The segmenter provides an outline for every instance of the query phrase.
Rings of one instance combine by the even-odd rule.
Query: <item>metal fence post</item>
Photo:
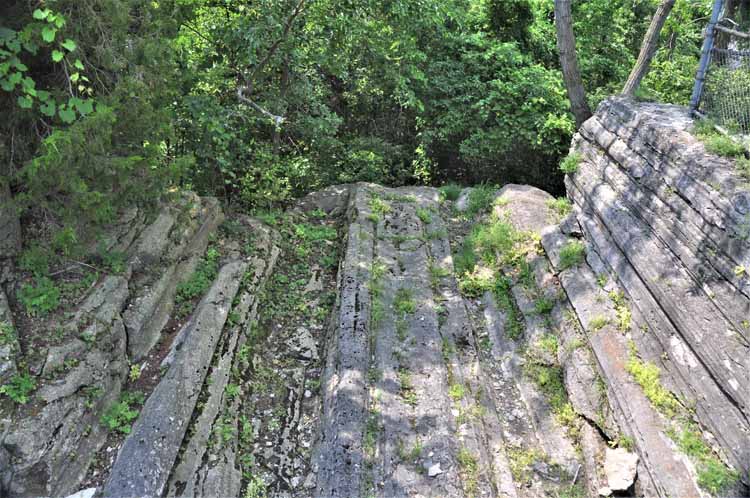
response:
[[[724,0],[715,0],[713,6],[712,15],[706,30],[706,35],[702,49],[700,62],[690,102],[690,109],[691,113],[695,112],[699,106],[703,90],[705,80],[711,57],[711,53],[713,48],[715,33],[715,27],[719,19],[720,14],[724,4]]]

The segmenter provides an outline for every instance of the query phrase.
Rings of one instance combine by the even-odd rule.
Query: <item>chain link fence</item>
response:
[[[729,30],[722,30],[719,24],[715,43],[711,50],[711,56],[698,109],[703,115],[734,134],[750,135],[750,37],[740,36],[745,33],[732,34]]]

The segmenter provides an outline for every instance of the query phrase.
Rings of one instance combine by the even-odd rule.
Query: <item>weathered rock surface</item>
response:
[[[158,268],[162,256],[167,261],[181,258],[182,248],[200,246],[200,228],[215,227],[218,208],[215,200],[207,200],[191,195],[174,206],[164,208],[167,213],[182,214],[178,223],[162,224],[160,219],[144,228],[142,217],[134,213],[129,227],[113,246],[127,242],[127,247],[121,246],[129,259],[127,269],[120,275],[108,275],[96,284],[77,309],[66,314],[64,323],[58,329],[67,336],[62,344],[39,352],[43,360],[34,372],[52,380],[42,384],[31,403],[16,410],[12,420],[6,421],[0,444],[0,458],[10,463],[2,468],[2,492],[9,496],[55,496],[71,494],[85,477],[92,460],[106,438],[106,430],[100,422],[102,414],[119,399],[122,387],[127,378],[130,359],[127,350],[130,333],[135,337],[141,332],[136,328],[126,329],[123,317],[130,301],[145,290],[138,282],[138,272]],[[164,292],[157,300],[172,301],[173,295]],[[193,204],[191,212],[185,203]],[[141,284],[146,285],[147,279],[140,279]],[[146,260],[154,266],[147,268]]]
[[[186,326],[185,339],[175,360],[144,406],[142,413],[125,442],[111,471],[109,479],[103,490],[103,495],[114,497],[147,496],[160,496],[164,490],[204,382],[217,344],[221,336],[233,300],[248,265],[247,261],[230,261],[222,267],[213,285],[201,302]]]
[[[5,384],[17,371],[15,356],[18,351],[19,347],[15,325],[7,297],[4,291],[0,287],[0,385]]]
[[[704,463],[686,454],[683,430],[716,462],[728,464],[747,480],[750,458],[750,276],[737,268],[750,268],[750,197],[728,161],[710,156],[690,133],[691,122],[682,108],[609,99],[581,129],[572,148],[582,156],[578,171],[565,179],[573,211],[563,219],[551,196],[531,186],[505,185],[476,220],[465,220],[471,189],[465,189],[455,203],[445,202],[435,188],[387,188],[365,183],[330,187],[305,197],[272,228],[244,216],[234,216],[220,233],[236,233],[211,243],[222,255],[217,276],[187,322],[173,320],[166,338],[162,330],[172,316],[177,287],[193,271],[223,216],[215,201],[189,196],[148,223],[138,209],[126,214],[105,242],[109,249],[127,252],[126,272],[105,277],[65,319],[66,341],[47,348],[37,369],[46,379],[29,405],[0,424],[0,494],[11,497],[68,495],[78,490],[106,436],[100,415],[119,398],[132,362],[156,358],[153,389],[101,486],[100,496],[270,496],[288,498],[474,496],[516,498],[586,496],[706,497]],[[513,254],[481,254],[464,275],[456,275],[456,262],[472,223],[493,223],[496,247],[513,245]],[[0,344],[0,379],[14,371],[13,345]],[[13,320],[0,292],[0,322]],[[648,365],[650,377],[639,384],[633,370]],[[748,496],[739,483],[722,494]],[[463,286],[475,275],[479,291]]]
[[[622,99],[610,99],[602,104],[594,117],[584,124],[572,147],[582,156],[578,172],[567,177],[568,193],[579,208],[578,220],[586,236],[590,256],[600,261],[601,271],[613,276],[631,301],[633,322],[631,337],[640,355],[663,370],[663,382],[688,406],[694,407],[697,420],[726,460],[747,479],[750,468],[750,356],[750,276],[736,269],[750,265],[749,217],[744,200],[750,195],[730,160],[709,155],[699,140],[689,133],[693,124],[684,107],[635,103]]]
[[[638,460],[638,456],[622,448],[614,448],[616,449],[607,448],[604,466],[604,472],[606,476],[609,489],[613,491],[626,491],[632,486],[635,480]]]

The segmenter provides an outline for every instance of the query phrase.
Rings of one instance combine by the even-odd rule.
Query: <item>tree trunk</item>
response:
[[[577,128],[592,115],[591,111],[588,105],[577,61],[575,37],[572,26],[571,5],[571,0],[555,0],[555,21],[557,37],[557,43],[563,77],[571,105],[571,110],[575,118]]]
[[[648,72],[652,58],[656,52],[661,31],[675,3],[675,0],[662,0],[662,1],[652,19],[651,23],[642,43],[639,55],[635,65],[632,70],[623,89],[623,94],[630,96],[634,95],[639,87],[642,80]]]

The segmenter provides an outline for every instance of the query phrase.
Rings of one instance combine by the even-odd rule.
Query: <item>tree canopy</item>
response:
[[[0,162],[15,205],[26,221],[51,220],[55,230],[79,237],[93,226],[111,221],[120,209],[133,203],[152,204],[175,189],[188,188],[245,209],[270,208],[325,185],[363,180],[395,185],[422,183],[526,182],[557,192],[563,184],[556,165],[567,149],[575,127],[561,72],[555,39],[554,0],[39,0],[11,0],[0,5],[0,101],[5,118],[0,125]],[[572,2],[572,17],[583,84],[592,109],[607,95],[620,92],[636,59],[658,0],[594,0]],[[663,30],[651,68],[635,97],[685,104],[688,100],[710,0],[677,2]]]

